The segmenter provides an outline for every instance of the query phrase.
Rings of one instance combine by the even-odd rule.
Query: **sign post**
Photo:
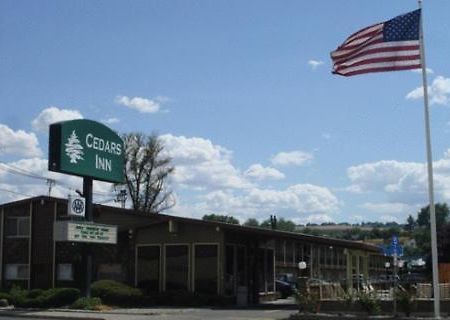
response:
[[[124,145],[122,140],[114,131],[102,124],[91,120],[81,119],[55,123],[50,125],[49,148],[49,161],[48,166],[49,170],[83,177],[83,196],[85,199],[85,220],[88,222],[93,222],[93,208],[92,199],[93,179],[109,182],[120,183],[124,181],[124,174],[123,170],[125,161],[124,156]],[[85,278],[84,289],[86,297],[91,297],[90,286],[92,278],[92,247],[89,241],[84,241],[83,248],[83,256],[85,267]]]
[[[86,261],[85,268],[86,266],[85,275],[85,296],[89,298],[91,297],[91,293],[90,286],[92,279],[92,249],[90,243],[84,243],[83,248],[84,252],[84,256]],[[92,206],[92,194],[93,182],[92,178],[88,177],[83,177],[83,195],[86,201],[86,211],[85,213],[87,222],[93,221]]]
[[[397,313],[397,302],[396,298],[397,284],[397,279],[398,267],[397,269],[398,259],[397,254],[399,243],[398,245],[398,240],[397,236],[394,235],[392,238],[392,242],[391,244],[393,252],[393,261],[394,267],[393,265],[394,272],[394,276],[393,285],[394,283],[393,292],[393,313],[395,317]]]

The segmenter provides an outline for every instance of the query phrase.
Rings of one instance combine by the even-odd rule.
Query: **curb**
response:
[[[93,317],[75,317],[68,315],[69,316],[55,315],[42,315],[33,313],[33,311],[28,311],[30,313],[25,313],[26,311],[0,311],[0,318],[3,317],[12,317],[23,318],[44,319],[50,319],[48,318],[54,319],[75,320],[105,320],[105,318]]]

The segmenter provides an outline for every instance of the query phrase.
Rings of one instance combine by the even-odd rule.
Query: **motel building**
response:
[[[93,204],[94,228],[90,228],[82,218],[68,215],[68,200],[41,196],[0,205],[0,283],[2,288],[8,288],[15,284],[27,289],[61,287],[79,287],[84,283],[85,267],[83,249],[86,239],[90,239],[93,254],[92,281],[103,279],[113,279],[141,288],[147,293],[178,290],[233,297],[252,304],[275,296],[275,280],[278,275],[287,273],[296,276],[339,282],[348,289],[355,285],[353,279],[368,279],[385,272],[384,265],[386,257],[382,256],[378,248],[364,243],[272,230],[158,214],[146,215],[132,210]],[[306,269],[299,270],[299,262],[306,262]]]

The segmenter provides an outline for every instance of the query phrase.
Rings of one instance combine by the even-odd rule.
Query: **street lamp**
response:
[[[300,271],[300,276],[303,276],[303,269],[304,271],[307,267],[307,265],[305,261],[301,261],[298,263],[298,267]]]
[[[298,264],[298,268],[301,270],[303,270],[307,268],[307,265],[305,261],[300,261]]]
[[[388,262],[385,262],[385,266],[386,278],[386,285],[389,281],[388,270],[390,267],[390,262],[386,261]]]

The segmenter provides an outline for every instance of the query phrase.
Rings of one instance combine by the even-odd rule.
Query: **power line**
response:
[[[0,191],[8,192],[10,193],[19,195],[29,197],[34,197],[37,195],[31,195],[22,193],[7,189],[1,188],[0,187]]]
[[[0,168],[7,172],[11,174],[15,174],[35,179],[44,180],[49,187],[49,192],[48,194],[50,197],[51,193],[52,187],[56,185],[56,184],[72,192],[75,188],[65,183],[58,179],[51,178],[33,173],[31,172],[0,161],[1,166]],[[108,192],[110,193],[103,192],[97,192],[92,193],[99,196],[112,196],[116,192]]]

